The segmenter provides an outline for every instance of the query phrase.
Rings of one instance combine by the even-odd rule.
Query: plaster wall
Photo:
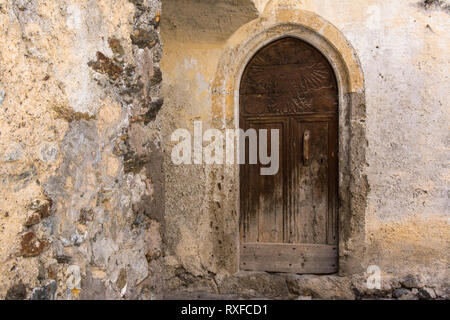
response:
[[[164,75],[163,90],[165,98],[163,138],[166,151],[165,163],[166,185],[166,218],[169,227],[167,235],[170,263],[196,276],[211,279],[205,286],[216,286],[214,280],[236,271],[236,228],[238,219],[237,178],[234,166],[191,165],[175,166],[170,161],[170,135],[177,127],[192,130],[193,121],[202,119],[204,128],[235,128],[236,110],[225,106],[234,104],[226,99],[235,99],[229,87],[222,86],[220,75],[239,71],[220,63],[224,56],[239,59],[240,45],[278,24],[301,21],[335,44],[344,61],[356,61],[357,66],[347,65],[352,82],[349,86],[349,93],[366,95],[361,102],[360,96],[350,95],[353,102],[354,129],[349,135],[360,136],[364,154],[352,154],[352,160],[358,162],[360,180],[345,192],[357,195],[364,194],[364,201],[355,200],[364,218],[352,227],[359,230],[363,236],[351,238],[346,245],[356,262],[345,271],[351,273],[362,272],[371,264],[379,266],[384,273],[400,277],[406,274],[424,274],[448,283],[449,246],[450,240],[448,184],[449,59],[448,10],[444,3],[429,5],[414,0],[388,1],[263,1],[220,2],[218,11],[194,1],[181,10],[176,0],[163,3],[162,36],[166,51],[161,64]],[[339,31],[351,50],[340,49],[341,39],[334,27]],[[223,100],[216,100],[218,87],[224,88]],[[202,22],[211,20],[217,22],[214,26]],[[246,9],[236,11],[236,6]]]

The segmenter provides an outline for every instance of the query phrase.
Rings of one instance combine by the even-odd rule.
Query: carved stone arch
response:
[[[239,124],[239,86],[245,67],[258,50],[279,39],[287,37],[297,38],[315,47],[327,58],[335,73],[339,91],[339,174],[339,272],[343,274],[359,273],[364,265],[365,216],[368,188],[367,178],[364,171],[366,166],[365,154],[367,143],[365,136],[365,105],[363,72],[354,50],[339,30],[319,16],[308,11],[290,10],[286,12],[278,11],[271,18],[261,17],[241,27],[227,42],[227,50],[220,59],[212,89],[212,111],[213,122],[217,127],[237,128]],[[211,176],[222,177],[221,186],[233,190],[233,195],[225,206],[218,207],[212,206],[213,215],[222,217],[218,220],[223,221],[221,238],[223,242],[217,253],[227,256],[221,266],[226,272],[233,273],[239,270],[239,165],[218,167]],[[215,186],[218,182],[213,179],[211,183]],[[215,201],[213,192],[211,202]]]

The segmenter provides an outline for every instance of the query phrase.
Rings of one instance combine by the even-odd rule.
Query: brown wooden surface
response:
[[[243,243],[240,247],[241,256],[240,263],[240,270],[278,272],[326,274],[337,272],[337,246],[330,245],[310,244],[291,244]]]
[[[273,269],[267,271],[294,272],[292,268],[277,263],[281,258],[295,266],[295,272],[321,273],[336,272],[337,252],[326,249],[308,257],[308,269],[300,268],[301,260],[292,261],[287,257],[277,255],[268,244],[276,244],[277,248],[281,248],[283,243],[290,249],[292,244],[330,245],[335,246],[337,242],[337,202],[338,98],[336,81],[331,66],[318,50],[303,41],[292,38],[283,38],[261,49],[250,61],[243,74],[240,91],[240,129],[280,129],[280,165],[278,174],[271,176],[262,176],[260,172],[261,164],[252,165],[247,163],[241,166],[240,175],[240,233],[242,246],[248,243],[257,243],[262,244],[250,255],[247,250],[241,253],[241,268],[245,265],[245,270],[260,270],[265,266]],[[309,246],[298,246],[293,250],[305,251],[292,256],[294,260],[310,252]],[[324,254],[330,254],[329,259],[335,261],[326,268],[311,260],[326,261]],[[256,261],[261,261],[257,255],[273,261],[257,266]],[[317,271],[311,271],[313,266],[317,267]],[[274,266],[279,266],[280,270],[274,270]]]

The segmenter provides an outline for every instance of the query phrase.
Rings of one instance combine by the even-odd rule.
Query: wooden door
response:
[[[244,72],[240,88],[240,129],[279,129],[279,170],[276,175],[266,176],[260,174],[261,164],[241,164],[240,169],[240,270],[323,274],[337,272],[337,233],[338,115],[338,94],[336,80],[331,66],[324,56],[312,46],[296,38],[284,38],[270,44],[259,51],[250,61]]]

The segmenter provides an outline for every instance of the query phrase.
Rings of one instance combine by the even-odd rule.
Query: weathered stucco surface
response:
[[[350,215],[341,220],[340,232],[350,234],[341,250],[341,265],[348,290],[354,292],[365,280],[363,273],[370,264],[379,266],[393,291],[399,283],[392,282],[409,274],[420,275],[444,289],[449,287],[450,227],[449,223],[448,176],[449,64],[448,5],[444,2],[436,2],[407,0],[391,2],[381,1],[319,1],[253,0],[256,16],[249,15],[247,10],[236,14],[235,6],[250,7],[249,0],[236,5],[220,1],[221,7],[233,13],[231,21],[219,23],[225,19],[223,11],[205,10],[197,1],[190,1],[182,11],[172,1],[163,3],[162,34],[165,50],[161,65],[164,74],[163,94],[166,98],[161,116],[164,122],[163,139],[167,150],[171,150],[170,134],[178,127],[192,129],[194,120],[202,120],[204,128],[234,128],[237,120],[235,91],[242,69],[236,68],[237,60],[246,58],[245,52],[255,38],[266,42],[278,34],[274,27],[285,24],[305,26],[325,38],[336,48],[347,67],[348,93],[351,127],[349,139],[354,139],[353,149],[347,155],[353,179],[348,190],[341,190],[341,198],[345,204],[345,194],[350,195]],[[166,193],[167,244],[171,264],[196,278],[185,278],[186,290],[210,290],[223,293],[228,292],[221,284],[237,281],[248,287],[229,275],[237,271],[237,228],[238,214],[237,169],[233,166],[194,165],[174,166],[167,152],[165,159]],[[207,31],[197,29],[210,19],[219,22]],[[264,275],[256,275],[257,280],[264,284]],[[240,272],[241,279],[255,276]],[[178,281],[172,289],[180,290]]]
[[[225,297],[312,298],[450,298],[449,134],[450,6],[447,1],[384,0],[162,0],[67,0],[56,1],[0,0],[0,299],[132,299]],[[236,88],[246,60],[260,46],[284,32],[311,38],[331,61],[340,78],[341,187],[340,274],[325,276],[239,272],[237,266],[238,221],[239,217],[237,167],[233,165],[173,165],[170,158],[172,132],[180,127],[192,130],[194,121],[203,120],[203,129],[236,127]],[[366,284],[368,265],[378,265],[382,272],[382,290],[368,290]]]

